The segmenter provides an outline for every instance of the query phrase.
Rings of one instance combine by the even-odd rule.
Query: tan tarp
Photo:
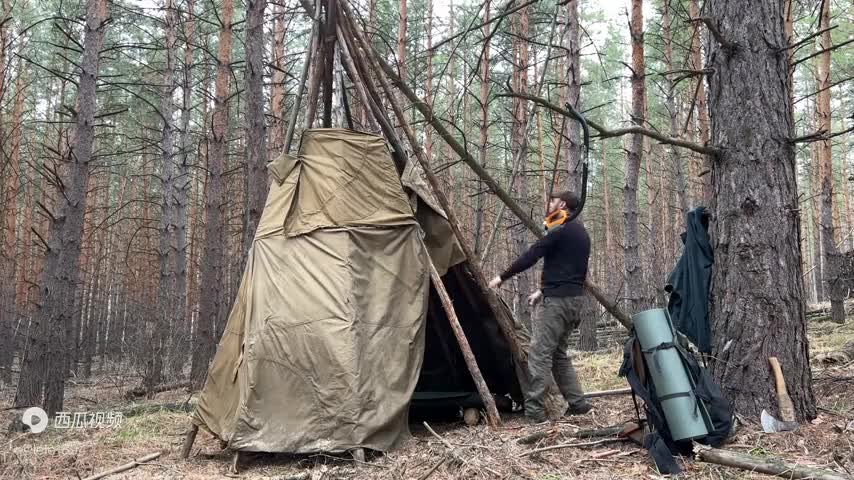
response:
[[[298,157],[282,156],[270,165],[271,186],[238,293],[194,415],[194,421],[229,443],[230,448],[254,451],[306,453],[320,451],[333,452],[358,447],[387,451],[408,436],[408,408],[423,360],[429,274],[419,228],[382,138],[341,129],[317,129],[305,131]],[[455,243],[432,233],[430,252],[442,252],[441,270],[459,261]],[[442,215],[432,208],[418,216]]]

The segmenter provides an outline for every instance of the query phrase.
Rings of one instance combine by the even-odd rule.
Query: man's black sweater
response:
[[[555,297],[578,296],[583,295],[583,285],[586,277],[590,252],[590,238],[584,227],[575,221],[552,228],[547,234],[533,245],[512,264],[500,277],[504,281],[517,274],[533,266],[540,258],[544,258],[544,264],[542,274],[542,292],[545,297]]]

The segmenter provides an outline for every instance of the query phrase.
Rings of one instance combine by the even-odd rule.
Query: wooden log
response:
[[[127,399],[131,399],[155,394],[178,389],[190,387],[191,383],[188,381],[183,382],[178,382],[167,384],[158,385],[148,390],[143,386],[139,386],[128,391],[125,395]]]
[[[447,317],[462,352],[466,364],[472,377],[486,409],[488,424],[492,427],[500,426],[501,420],[491,393],[482,375],[464,332],[460,324],[449,295],[429,255],[424,255],[428,257],[431,278],[444,308]],[[422,243],[425,253],[427,252],[427,247]]]
[[[838,480],[850,480],[850,476],[827,470],[795,464],[787,464],[778,459],[766,458],[759,458],[749,454],[713,448],[695,443],[694,452],[697,460],[710,463],[742,469],[747,471],[763,473],[789,479]]]
[[[156,452],[117,467],[110,470],[87,477],[82,480],[97,480],[113,474],[120,473],[129,470],[158,458],[162,455],[163,452]]]
[[[199,427],[197,424],[193,423],[187,433],[183,445],[182,449],[181,458],[186,459],[189,457],[191,450],[199,429]]]
[[[312,64],[312,52],[317,49],[317,39],[319,27],[320,15],[320,0],[315,0],[315,13],[309,40],[309,47],[305,53],[302,71],[293,109],[287,127],[286,136],[283,151],[285,154],[289,153],[291,147],[297,120],[303,95],[307,84],[309,71]]]

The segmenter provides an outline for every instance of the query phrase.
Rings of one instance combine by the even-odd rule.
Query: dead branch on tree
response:
[[[617,137],[629,134],[640,134],[656,140],[663,144],[667,144],[686,148],[706,155],[710,155],[714,156],[718,153],[717,149],[700,145],[696,143],[673,138],[651,130],[637,126],[619,129],[615,130],[611,130],[593,121],[588,119],[587,124],[599,133],[598,138],[608,138]],[[532,101],[560,114],[570,118],[574,118],[569,111],[552,103],[545,99],[531,95],[514,92],[507,92],[509,93],[498,94],[497,97],[516,97]]]

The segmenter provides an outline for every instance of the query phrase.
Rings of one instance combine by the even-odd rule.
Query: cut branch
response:
[[[726,40],[718,28],[713,18],[707,17],[698,17],[689,19],[689,22],[701,22],[705,24],[710,32],[719,44],[723,47],[728,50],[732,50],[735,46],[731,41]]]
[[[787,464],[777,459],[767,458],[758,458],[748,454],[713,448],[695,444],[695,453],[697,459],[704,462],[727,466],[753,472],[757,472],[789,479],[839,480],[846,480],[849,476],[826,470],[794,464]]]
[[[673,138],[655,131],[641,127],[636,126],[614,130],[611,130],[593,121],[588,119],[587,124],[599,133],[598,138],[608,138],[617,137],[629,134],[640,134],[656,140],[663,144],[667,144],[686,148],[707,155],[715,155],[718,153],[717,149],[700,145],[696,143]],[[570,118],[574,118],[569,111],[550,102],[542,98],[526,94],[513,92],[496,95],[499,97],[517,97],[532,101]]]
[[[821,141],[825,141],[835,137],[843,135],[850,132],[854,131],[854,126],[849,128],[838,132],[828,133],[824,131],[820,131],[799,137],[794,138],[790,139],[790,143],[808,143]]]

